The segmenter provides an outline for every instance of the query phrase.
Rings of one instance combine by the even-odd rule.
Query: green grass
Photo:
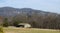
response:
[[[41,29],[29,28],[4,28],[4,32],[7,33],[60,33],[60,31],[58,30],[53,30],[45,29]]]

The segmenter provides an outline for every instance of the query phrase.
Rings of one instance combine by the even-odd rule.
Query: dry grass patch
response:
[[[52,30],[41,29],[29,28],[4,28],[4,32],[7,33],[60,33],[60,30],[54,30],[56,31]]]

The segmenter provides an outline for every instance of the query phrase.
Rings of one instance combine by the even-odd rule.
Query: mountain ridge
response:
[[[7,7],[1,7],[0,10],[0,16],[15,16],[22,13],[25,14],[34,14],[32,13],[41,14],[56,14],[58,13],[46,12],[41,10],[37,10],[30,8],[19,8]]]

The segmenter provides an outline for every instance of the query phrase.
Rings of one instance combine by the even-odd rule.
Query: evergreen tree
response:
[[[8,27],[8,18],[4,18],[3,26],[6,27]]]

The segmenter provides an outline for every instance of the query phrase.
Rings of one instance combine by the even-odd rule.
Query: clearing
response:
[[[56,30],[46,29],[42,29],[30,28],[4,28],[4,33],[60,33],[60,30]]]

